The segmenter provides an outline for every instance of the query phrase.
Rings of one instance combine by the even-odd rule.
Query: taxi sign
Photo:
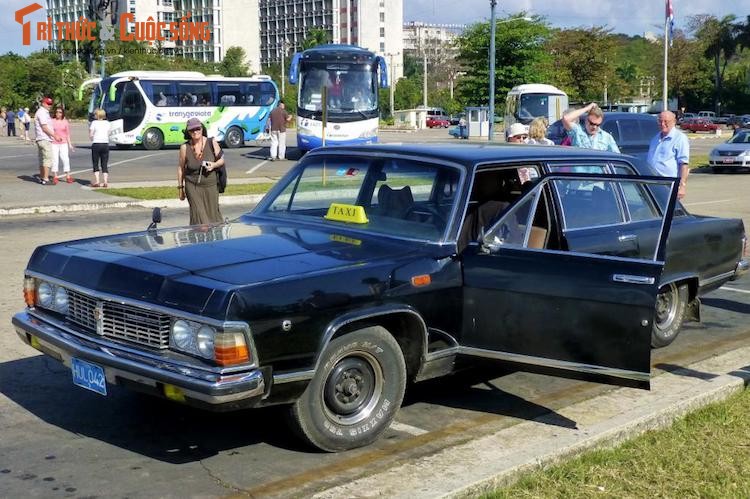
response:
[[[361,224],[365,224],[369,222],[363,206],[339,203],[332,203],[329,208],[327,214],[323,217],[329,220]]]

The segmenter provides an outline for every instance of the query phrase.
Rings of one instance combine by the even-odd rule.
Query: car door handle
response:
[[[637,240],[637,236],[634,234],[623,234],[625,235],[620,235],[618,238],[619,242],[623,243]]]
[[[648,276],[631,275],[623,274],[613,274],[611,279],[615,282],[627,283],[634,284],[638,284],[651,285],[655,283],[655,278]]]

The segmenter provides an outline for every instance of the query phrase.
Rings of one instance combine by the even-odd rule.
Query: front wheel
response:
[[[149,128],[144,132],[142,141],[143,147],[147,150],[158,150],[162,148],[164,144],[164,137],[162,133],[159,129],[155,128]]]
[[[228,148],[237,148],[244,145],[244,135],[241,129],[237,127],[231,127],[226,133],[224,138],[225,146]]]
[[[655,318],[652,330],[651,344],[653,348],[657,348],[664,347],[672,343],[679,333],[680,329],[685,317],[688,301],[688,288],[686,284],[682,284],[670,283],[660,289],[657,295],[655,314]]]
[[[347,334],[332,341],[321,355],[319,366],[303,395],[291,406],[290,413],[293,425],[298,434],[313,446],[329,452],[343,451],[367,445],[373,442],[387,429],[394,418],[403,400],[406,378],[405,362],[399,345],[386,329],[379,326],[373,326]]]

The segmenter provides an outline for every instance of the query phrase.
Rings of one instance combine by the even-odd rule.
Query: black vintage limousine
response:
[[[497,145],[427,145],[336,146],[311,152],[283,178],[253,211],[227,224],[162,229],[41,246],[33,254],[25,272],[24,293],[28,308],[12,319],[20,339],[71,368],[73,383],[104,395],[115,384],[216,411],[287,403],[296,432],[319,449],[337,451],[365,445],[378,438],[397,414],[407,383],[445,375],[484,358],[517,369],[630,386],[648,388],[651,347],[669,344],[685,317],[698,318],[698,296],[745,272],[743,222],[690,215],[676,200],[676,179],[655,177],[627,156],[573,148]]]

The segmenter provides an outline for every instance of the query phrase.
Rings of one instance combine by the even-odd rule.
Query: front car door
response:
[[[464,275],[464,333],[460,349],[462,354],[500,360],[525,370],[550,373],[561,376],[645,388],[649,386],[651,330],[658,285],[664,264],[665,246],[676,198],[677,179],[666,178],[593,174],[552,174],[543,178],[508,210],[484,235],[482,242],[470,244],[463,253]],[[562,227],[580,224],[577,219],[590,217],[598,198],[596,189],[607,191],[632,185],[662,185],[671,192],[662,208],[656,248],[647,256],[613,256],[606,246],[584,252],[568,250],[564,235],[553,238],[550,233],[561,233]],[[604,226],[599,229],[605,234],[619,228]],[[548,216],[539,216],[540,210],[545,210]],[[547,226],[538,226],[541,219]]]

